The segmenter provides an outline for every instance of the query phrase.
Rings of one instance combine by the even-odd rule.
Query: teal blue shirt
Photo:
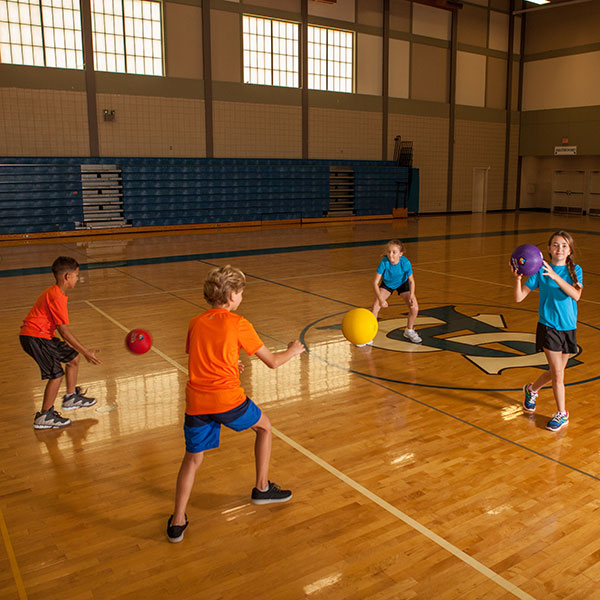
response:
[[[401,256],[398,264],[393,265],[385,255],[380,262],[377,269],[377,273],[382,275],[382,281],[385,286],[391,289],[396,289],[406,282],[409,277],[413,274],[411,262],[404,256]]]
[[[548,276],[543,276],[543,267],[539,272],[529,277],[524,284],[531,290],[539,288],[539,322],[558,331],[567,331],[577,329],[577,302],[562,291],[557,283]],[[551,268],[564,280],[571,285],[575,283],[569,274],[567,266],[557,266],[550,264]],[[579,284],[582,285],[582,270],[579,265],[575,265],[575,272]]]

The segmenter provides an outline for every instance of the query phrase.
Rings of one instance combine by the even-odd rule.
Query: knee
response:
[[[252,428],[256,433],[263,432],[270,434],[272,433],[272,428],[270,420],[267,415],[263,413],[261,417],[257,423]]]
[[[70,361],[65,365],[67,369],[77,367],[79,363],[80,357],[78,354],[77,356]]]
[[[204,453],[202,452],[195,453],[187,452],[184,461],[188,466],[195,470],[197,470],[201,465],[203,461],[203,457]]]

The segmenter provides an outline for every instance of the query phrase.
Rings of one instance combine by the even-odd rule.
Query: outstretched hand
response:
[[[85,352],[83,354],[86,360],[91,363],[97,365],[101,365],[102,361],[97,357],[97,355],[100,351],[99,349],[95,349],[93,350],[88,350]]]

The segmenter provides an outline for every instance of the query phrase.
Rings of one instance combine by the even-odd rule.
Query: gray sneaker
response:
[[[417,333],[414,329],[410,329],[406,328],[404,332],[403,336],[411,341],[411,342],[416,343],[421,343],[422,339]]]
[[[46,411],[36,413],[33,424],[34,429],[49,429],[66,427],[71,424],[70,419],[63,417],[52,407]]]
[[[97,402],[95,398],[87,397],[83,394],[88,391],[82,392],[80,387],[76,386],[74,394],[70,396],[63,396],[62,407],[63,410],[73,410],[93,406]]]

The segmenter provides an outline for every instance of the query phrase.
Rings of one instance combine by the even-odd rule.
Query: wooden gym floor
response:
[[[205,233],[0,243],[2,357],[0,424],[0,598],[81,600],[96,599],[392,599],[600,599],[600,420],[598,416],[600,299],[600,219],[533,213],[431,216],[399,221],[216,231]],[[270,478],[294,491],[294,499],[284,505],[254,506],[248,500],[254,480],[253,434],[222,431],[221,448],[207,453],[187,511],[191,523],[181,544],[168,544],[165,534],[166,519],[172,511],[175,478],[183,452],[182,423],[187,362],[184,347],[188,321],[205,307],[201,286],[211,265],[233,264],[245,271],[249,280],[240,312],[252,322],[268,347],[277,351],[299,336],[309,351],[274,372],[243,354],[245,391],[269,414],[275,428]],[[509,255],[521,242],[545,246],[550,233],[561,227],[573,232],[584,274],[584,293],[579,304],[578,353],[566,373],[570,426],[555,434],[544,429],[555,408],[550,389],[541,392],[536,415],[525,414],[521,407],[522,385],[536,378],[542,365],[531,344],[537,320],[537,292],[520,304],[513,303]],[[48,267],[57,255],[70,255],[89,267],[69,298],[71,329],[85,345],[102,349],[103,366],[81,365],[79,383],[99,400],[96,406],[67,414],[75,422],[63,431],[34,431],[31,423],[45,389],[35,363],[19,348],[18,326],[37,297],[52,281]],[[405,307],[397,298],[381,314],[380,330],[373,347],[355,348],[341,337],[340,320],[348,309],[372,304],[371,282],[385,241],[403,238],[414,269],[421,312],[417,328],[427,339],[419,346],[402,341]],[[154,350],[141,357],[125,351],[124,333],[135,326],[148,329],[154,337]]]

